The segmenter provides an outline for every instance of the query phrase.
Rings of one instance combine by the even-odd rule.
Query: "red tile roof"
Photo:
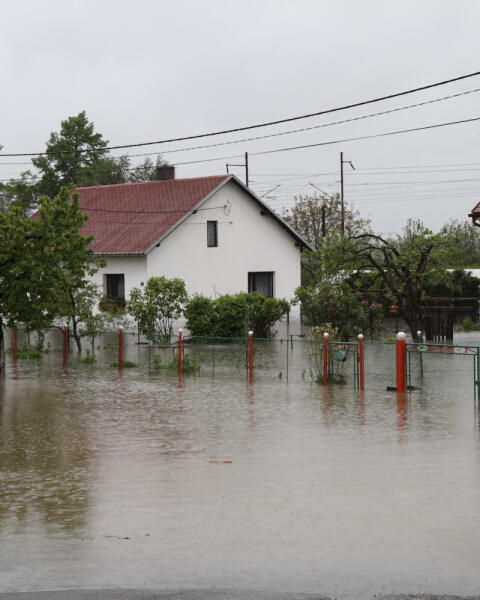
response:
[[[78,188],[80,206],[81,212],[89,215],[89,219],[81,230],[81,234],[94,236],[91,246],[95,253],[100,255],[131,254],[142,254],[147,250],[183,217],[196,207],[209,194],[228,179],[229,175],[196,178]]]

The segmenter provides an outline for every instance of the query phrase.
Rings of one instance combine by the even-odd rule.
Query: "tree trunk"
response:
[[[72,336],[74,339],[76,343],[77,347],[77,351],[79,354],[83,351],[82,350],[81,338],[78,332],[78,324],[75,319],[72,319]]]
[[[411,336],[413,341],[417,339],[417,331],[421,330],[421,327],[423,319],[422,316],[417,313],[417,311],[400,311],[401,316],[403,317],[410,331]]]

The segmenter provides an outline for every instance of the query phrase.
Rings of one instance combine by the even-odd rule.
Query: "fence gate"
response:
[[[359,383],[358,352],[358,342],[344,342],[328,341],[328,379],[330,383],[349,383],[357,387]]]
[[[407,344],[407,384],[411,389],[418,388],[425,388],[433,392],[443,392],[451,390],[456,393],[461,393],[467,396],[471,396],[473,390],[474,397],[478,398],[480,356],[479,347],[471,346],[448,345],[430,343],[426,344]]]

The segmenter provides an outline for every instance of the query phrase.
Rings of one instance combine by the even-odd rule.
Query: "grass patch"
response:
[[[26,349],[28,348],[24,348],[22,349],[18,349],[16,353],[16,358],[19,359],[38,359],[42,358],[43,354],[44,353],[39,350],[34,348]]]
[[[480,326],[474,323],[473,322],[469,317],[464,317],[466,318],[462,321],[461,328],[464,332],[478,331],[480,330]]]
[[[178,359],[179,358],[175,357],[167,363],[162,363],[158,357],[154,357],[151,367],[152,370],[165,370],[178,371]],[[184,355],[183,370],[184,373],[198,373],[200,370],[200,365],[194,360],[187,355],[185,357]]]
[[[96,357],[92,355],[87,351],[87,352],[86,356],[80,358],[79,361],[82,364],[95,364],[96,362]]]
[[[126,360],[124,360],[123,363],[123,368],[137,368],[138,366],[138,364],[132,361]],[[118,368],[118,362],[116,361],[112,363],[111,366],[112,367]]]

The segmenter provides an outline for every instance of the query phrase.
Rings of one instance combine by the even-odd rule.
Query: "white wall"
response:
[[[146,283],[147,279],[147,267],[146,269],[147,260],[145,256],[139,257],[109,257],[105,259],[107,263],[106,267],[101,268],[92,278],[93,283],[99,285],[103,293],[107,292],[104,287],[104,274],[124,274],[125,280],[125,298],[128,299],[130,292],[133,287],[141,287],[141,282]]]
[[[211,297],[248,290],[248,271],[274,271],[274,297],[290,300],[300,283],[300,249],[295,246],[295,240],[268,215],[262,216],[260,207],[233,183],[229,182],[211,197],[202,207],[196,214],[191,216],[155,248],[147,256],[147,278],[153,276],[179,277],[185,280],[188,292],[201,294]],[[218,220],[218,247],[207,247],[207,220]],[[228,202],[230,206],[230,214],[226,214],[224,206]]]

